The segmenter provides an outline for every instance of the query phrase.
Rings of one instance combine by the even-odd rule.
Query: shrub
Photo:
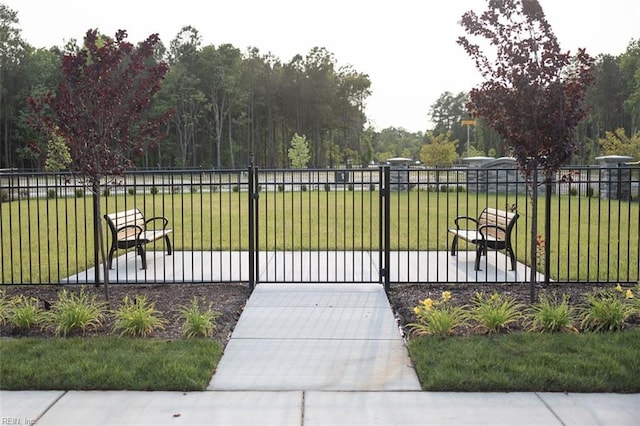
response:
[[[349,184],[348,187],[348,191],[353,192],[354,190],[354,186],[353,184]]]
[[[240,189],[239,185],[233,185],[232,188],[232,192],[236,193],[239,192]]]
[[[369,191],[374,192],[372,191],[376,191],[376,184],[371,183],[370,185],[369,183]]]
[[[54,189],[49,189],[47,192],[47,197],[50,199],[55,199],[57,196],[56,190]]]
[[[595,196],[595,191],[593,187],[589,186],[586,190],[586,196],[590,198]]]
[[[43,318],[43,312],[39,305],[39,300],[33,297],[27,297],[22,295],[13,297],[9,304],[9,309],[8,316],[9,322],[19,329],[28,329],[41,323]]]
[[[217,326],[215,321],[219,317],[219,313],[212,310],[211,305],[206,309],[202,309],[198,300],[195,296],[192,300],[190,305],[180,308],[180,312],[184,322],[182,328],[183,336],[190,338],[195,337],[208,337],[212,335]]]
[[[135,188],[128,188],[127,193],[130,195],[135,195]]]
[[[624,328],[627,321],[634,313],[633,291],[629,289],[625,292],[619,284],[615,289],[599,289],[585,295],[586,303],[581,309],[581,326],[588,331],[618,331]]]
[[[307,192],[307,186],[308,185],[304,184],[302,185],[301,186],[301,191],[303,192]]]
[[[285,187],[284,184],[278,184],[277,189],[278,192],[283,192],[285,191]]]
[[[155,330],[164,329],[164,320],[161,313],[155,309],[155,302],[148,303],[145,296],[136,295],[132,298],[125,296],[121,304],[117,309],[115,313],[115,320],[113,330],[117,331],[121,330],[121,335],[145,337],[151,335]]]
[[[106,303],[97,301],[95,295],[89,296],[82,287],[78,294],[69,292],[65,289],[58,293],[58,300],[54,303],[52,308],[46,315],[47,321],[54,330],[57,336],[61,335],[65,336],[70,333],[76,331],[80,331],[84,334],[89,329],[99,329],[105,322],[107,310]]]
[[[3,289],[0,293],[0,326],[5,325],[10,315],[10,300],[6,297],[6,293]]]
[[[83,198],[85,196],[85,192],[84,189],[76,189],[75,192],[75,197],[78,198]]]
[[[199,192],[199,190],[198,186],[194,186],[196,185],[190,187],[190,192],[194,194]]]
[[[559,300],[555,295],[549,298],[541,295],[541,300],[530,309],[530,321],[529,330],[536,332],[578,332],[574,324],[575,310],[569,304],[569,296],[565,294]]]
[[[417,318],[418,322],[408,324],[413,334],[420,335],[435,335],[443,337],[450,335],[458,328],[466,324],[467,312],[465,306],[453,306],[451,303],[451,293],[447,291],[443,291],[440,299],[435,301],[430,298],[420,301],[420,304],[414,307],[414,312]]]
[[[107,197],[111,195],[111,193],[110,188],[105,188],[103,191],[102,195],[105,197]]]
[[[159,189],[155,186],[152,186],[150,189],[150,193],[153,195],[157,195],[159,193]]]
[[[331,185],[329,183],[325,183],[324,185],[324,189],[326,192],[330,192],[331,190]]]
[[[569,190],[569,195],[572,196],[577,196],[578,194],[578,189],[574,187],[570,187]]]
[[[473,300],[473,305],[470,314],[470,318],[477,322],[479,327],[490,333],[496,333],[508,331],[511,324],[515,323],[523,317],[521,311],[523,307],[519,304],[511,297],[494,293],[488,297],[482,293],[476,293]]]
[[[10,200],[10,193],[8,189],[1,189],[0,192],[0,202],[9,202]]]

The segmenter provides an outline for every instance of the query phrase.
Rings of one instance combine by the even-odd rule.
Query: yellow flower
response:
[[[419,315],[421,311],[421,308],[417,306],[416,305],[413,310],[416,315]]]
[[[614,288],[619,292],[623,292],[623,290],[620,284],[616,284],[618,285]]]
[[[633,293],[631,289],[627,289],[625,294],[625,298],[628,299],[633,299],[634,297]]]
[[[433,305],[433,302],[431,298],[428,298],[422,301],[421,302],[427,310],[431,309]]]
[[[443,291],[442,295],[442,299],[444,303],[445,302],[449,301],[452,297],[451,292],[449,291]]]

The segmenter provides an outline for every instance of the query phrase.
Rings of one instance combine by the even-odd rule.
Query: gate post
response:
[[[250,291],[254,290],[256,282],[256,240],[255,242],[256,234],[255,230],[256,224],[256,219],[255,214],[257,211],[255,180],[256,171],[252,160],[248,169],[248,198],[249,208],[248,212],[249,228],[249,283]]]
[[[380,206],[379,210],[380,234],[380,261],[381,269],[379,273],[381,282],[384,286],[386,293],[390,288],[390,166],[382,166],[380,169]]]

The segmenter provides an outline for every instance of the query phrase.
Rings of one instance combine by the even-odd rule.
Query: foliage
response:
[[[14,327],[21,329],[28,329],[33,327],[42,323],[43,319],[43,312],[40,306],[40,302],[37,298],[20,295],[12,298],[10,301],[8,320]]]
[[[217,326],[215,320],[221,315],[217,312],[213,311],[210,304],[205,310],[201,305],[197,298],[194,297],[191,302],[191,306],[184,306],[179,309],[184,322],[182,329],[183,336],[190,338],[195,337],[208,337],[212,335]]]
[[[501,2],[488,1],[488,8],[481,16],[471,11],[464,14],[461,23],[470,38],[460,37],[458,41],[475,63],[486,81],[470,92],[470,110],[480,116],[508,142],[521,170],[528,178],[540,167],[547,175],[557,170],[570,159],[576,148],[574,129],[586,113],[582,105],[587,89],[592,79],[591,70],[593,59],[581,48],[575,56],[561,52],[559,44],[537,0],[509,0]],[[491,54],[483,53],[477,38],[489,42],[494,50]]]
[[[0,290],[0,326],[5,325],[10,316],[11,310],[10,311],[11,306],[10,299],[6,296],[6,292],[4,290]]]
[[[420,301],[420,304],[413,308],[418,322],[407,325],[415,335],[435,335],[443,337],[450,335],[458,328],[466,324],[467,313],[465,307],[461,306],[454,306],[451,302],[452,294],[448,291],[444,291],[440,299],[435,301],[430,298]]]
[[[52,172],[63,170],[70,164],[72,160],[69,151],[69,149],[63,137],[59,133],[58,129],[54,129],[51,133],[51,136],[47,143],[45,166],[45,170]]]
[[[299,136],[296,132],[291,140],[291,145],[288,151],[288,157],[292,168],[301,169],[306,168],[311,157],[308,143],[305,135]]]
[[[624,290],[619,284],[613,289],[599,289],[587,294],[585,304],[581,309],[580,315],[582,328],[589,331],[618,331],[624,328],[628,319],[635,313],[634,302],[634,295],[632,289]]]
[[[76,331],[80,331],[84,334],[88,330],[94,330],[103,326],[107,316],[107,308],[106,303],[98,301],[95,295],[89,295],[83,287],[77,294],[64,289],[58,293],[58,299],[53,305],[51,310],[45,313],[48,325],[53,328],[57,336],[61,335],[66,336],[70,333]]]
[[[569,305],[569,296],[565,294],[559,299],[555,295],[552,297],[541,296],[541,300],[536,304],[531,307],[528,314],[530,318],[529,325],[530,330],[536,332],[577,332],[574,322],[575,312],[574,308]]]
[[[420,151],[420,159],[423,165],[435,167],[451,167],[458,158],[457,150],[458,140],[450,140],[451,136],[451,131],[447,131],[447,132],[436,135],[432,132],[428,132],[426,137],[427,141],[422,147]]]
[[[515,301],[511,296],[495,293],[488,296],[481,292],[475,294],[472,306],[469,313],[470,318],[477,323],[479,328],[490,333],[498,333],[508,331],[512,325],[518,322],[522,317],[522,306]]]
[[[113,327],[113,331],[121,331],[121,335],[136,337],[148,337],[156,330],[164,328],[164,320],[161,312],[156,310],[154,302],[148,303],[145,296],[137,295],[133,297],[126,296],[118,307],[115,312],[115,321]]]
[[[622,128],[618,128],[613,132],[607,131],[604,138],[600,138],[598,141],[603,150],[603,155],[624,155],[632,157],[636,161],[640,160],[640,131],[634,133],[631,137],[627,136],[625,130]]]

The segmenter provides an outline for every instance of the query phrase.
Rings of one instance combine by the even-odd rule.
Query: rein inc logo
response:
[[[30,419],[26,418],[14,417],[1,417],[0,420],[0,425],[28,425],[35,424],[35,420]]]

